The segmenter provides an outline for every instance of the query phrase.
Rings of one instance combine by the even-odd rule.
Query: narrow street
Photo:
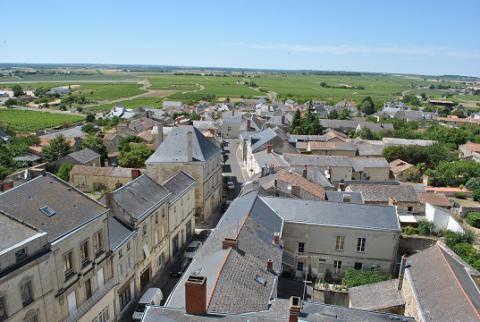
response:
[[[238,139],[230,139],[224,141],[228,143],[224,148],[224,156],[223,175],[224,179],[222,185],[222,201],[233,200],[237,197],[246,181],[246,174],[242,169],[240,162],[241,162],[241,156],[237,153],[240,142]],[[177,284],[180,278],[170,276],[171,268],[175,267],[177,262],[183,260],[183,252],[180,252],[176,259],[169,264],[164,271],[164,272],[153,277],[148,288],[154,287],[161,289],[165,300],[166,300]],[[205,229],[213,229],[220,219],[223,214],[221,207],[210,216],[208,222],[197,224],[196,231],[197,234]],[[123,317],[118,321],[123,322],[131,322],[136,303],[133,303],[129,309],[125,312]],[[226,177],[231,177],[236,187],[232,190],[228,190],[226,187]]]

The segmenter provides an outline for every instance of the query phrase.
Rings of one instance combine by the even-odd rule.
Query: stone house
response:
[[[364,269],[373,269],[385,272],[393,272],[401,229],[394,207],[365,205],[360,204],[264,197],[260,197],[270,211],[274,212],[283,219],[282,239],[284,243],[284,265],[299,277],[310,273],[322,279],[328,271],[335,277],[340,278],[347,268]]]
[[[390,168],[388,163],[385,158],[379,158],[369,157],[371,158],[363,157],[351,158],[353,171],[352,174],[352,180],[358,180],[381,181],[385,181],[389,180]]]
[[[143,173],[142,175],[117,190],[105,194],[103,200],[107,206],[112,211],[112,215],[129,228],[137,232],[137,236],[134,243],[135,265],[135,296],[139,295],[149,284],[153,276],[164,269],[166,264],[169,259],[168,220],[168,212],[170,192],[162,186]]]
[[[320,155],[339,156],[355,157],[357,150],[356,146],[349,142],[340,142],[330,141],[326,142],[316,141],[309,141],[305,142],[297,142],[296,146],[300,153]]]
[[[314,171],[311,171],[315,168],[323,172],[328,180],[332,182],[348,181],[352,180],[352,163],[349,157],[341,156],[326,156],[316,155],[294,154],[284,154],[284,158],[290,166],[297,168],[298,167],[303,168],[307,165],[309,173]]]
[[[168,231],[169,233],[169,258],[174,258],[179,252],[191,239],[195,230],[195,218],[194,214],[195,210],[195,179],[183,171],[182,170],[168,179],[163,184],[164,187],[172,193],[169,199]]]
[[[415,166],[414,165],[399,159],[397,159],[389,163],[390,167],[390,170],[395,180],[400,181],[407,181],[408,170]]]
[[[378,205],[388,205],[394,204],[397,208],[398,212],[417,214],[424,212],[424,207],[420,202],[413,186],[409,185],[387,184],[378,184],[373,183],[369,184],[351,184],[347,186],[346,191],[358,192],[362,193],[365,204]]]
[[[78,189],[84,192],[91,192],[105,190],[112,191],[126,184],[141,175],[141,171],[138,169],[115,167],[97,167],[78,165],[74,165],[70,173],[70,183]]]
[[[52,255],[48,246],[48,238],[47,233],[39,230],[32,226],[8,216],[0,211],[0,321],[24,321],[28,322],[39,321],[48,321],[47,315],[48,309],[47,305],[53,305],[54,300],[53,287],[50,276]]]
[[[191,126],[173,127],[166,139],[162,142],[155,152],[146,160],[146,173],[155,180],[160,183],[179,171],[183,171],[187,173],[195,179],[195,211],[196,215],[199,220],[206,220],[221,205],[222,179],[222,175],[221,152],[220,148],[204,137],[200,131]]]
[[[52,163],[55,167],[59,167],[65,163],[69,163],[75,165],[81,165],[97,167],[101,166],[100,158],[99,154],[92,150],[87,148],[83,148],[81,150],[73,152],[69,154],[64,157],[57,160]]]
[[[109,210],[99,203],[89,198],[79,191],[59,179],[53,175],[46,173],[10,190],[0,195],[0,211],[33,227],[40,227],[43,232],[47,233],[47,240],[51,253],[47,275],[41,277],[47,289],[50,288],[54,298],[47,306],[48,314],[47,321],[91,321],[95,318],[99,318],[103,321],[114,321],[114,284],[111,264],[109,260],[108,226],[107,221]],[[34,296],[42,293],[39,282],[32,284]],[[32,317],[30,321],[41,321],[41,315],[36,319]]]
[[[110,215],[108,218],[109,240],[111,255],[111,260],[115,285],[115,316],[117,320],[129,312],[129,308],[135,303],[135,249],[135,245],[137,236],[137,232],[123,224],[116,218]]]

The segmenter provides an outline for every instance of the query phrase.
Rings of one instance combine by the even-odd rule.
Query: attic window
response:
[[[256,275],[255,277],[255,281],[264,286],[266,286],[267,281],[265,281],[267,280],[259,275]]]
[[[54,210],[48,206],[43,206],[45,207],[41,207],[40,210],[43,213],[48,217],[51,217],[57,213]]]

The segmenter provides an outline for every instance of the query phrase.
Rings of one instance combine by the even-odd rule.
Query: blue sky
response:
[[[0,21],[0,62],[149,64],[172,65],[287,69],[305,69],[465,75],[480,76],[480,47],[479,24],[480,0],[437,1],[431,0],[376,1],[370,0],[303,1],[235,0],[148,1],[134,0],[32,1],[9,2]]]

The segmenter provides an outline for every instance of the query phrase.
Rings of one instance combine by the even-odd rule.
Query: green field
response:
[[[182,101],[197,100],[207,96],[226,97],[255,97],[264,95],[264,94],[246,85],[240,84],[238,82],[242,81],[242,77],[230,76],[204,76],[164,74],[162,75],[147,76],[151,84],[151,89],[162,89],[177,90],[178,92],[169,96],[169,99],[182,100]]]
[[[141,88],[142,85],[135,83],[114,82],[98,83],[100,82],[92,83],[66,82],[36,82],[34,83],[19,83],[24,90],[32,90],[39,88],[49,89],[54,87],[65,86],[71,86],[71,89],[74,94],[85,95],[88,100],[110,100],[124,98],[137,95],[145,92]],[[8,83],[10,84],[0,84],[0,88],[9,88],[17,83]]]
[[[111,110],[112,107],[117,104],[121,104],[128,108],[148,107],[157,108],[161,108],[163,100],[162,98],[136,98],[138,99],[127,100],[121,101],[117,103],[112,103],[96,105],[97,106],[88,107],[87,110],[97,112],[103,112]]]
[[[140,89],[141,85],[134,83],[109,83],[103,84],[93,83],[91,84],[81,84],[79,88],[74,88],[74,93],[81,95],[85,95],[88,100],[111,100],[115,99],[124,98],[137,95],[145,92]]]
[[[26,132],[59,126],[71,125],[77,122],[84,120],[83,116],[72,115],[56,113],[42,112],[24,110],[4,109],[0,109],[0,125],[6,125],[20,132]]]

